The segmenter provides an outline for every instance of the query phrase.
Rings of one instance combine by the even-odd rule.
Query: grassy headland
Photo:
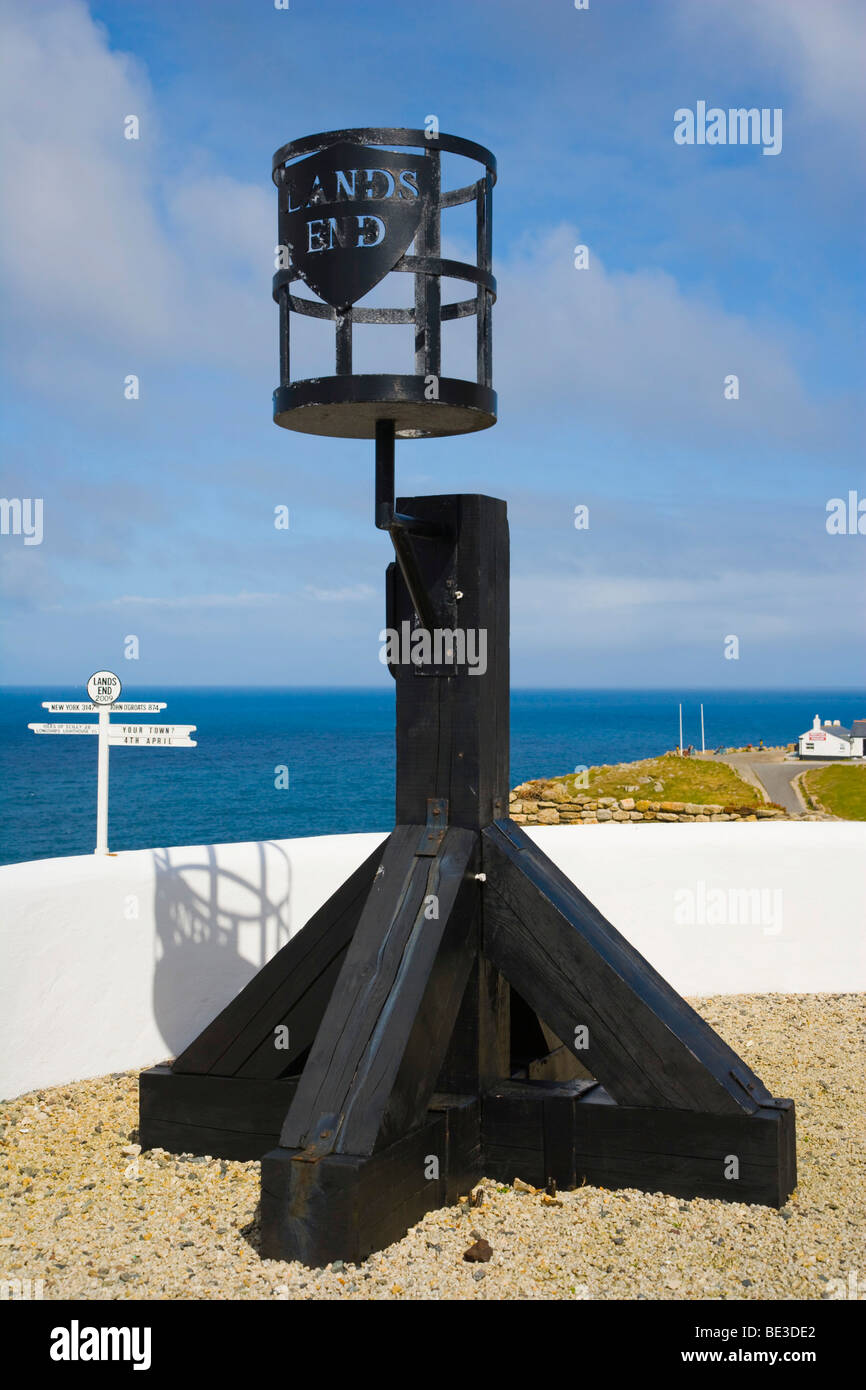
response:
[[[540,793],[543,788],[561,783],[570,797],[581,795],[643,799],[743,807],[759,807],[767,804],[761,793],[725,763],[707,759],[680,758],[676,753],[636,762],[589,768],[585,773],[538,779],[522,784],[518,791],[525,795]]]
[[[866,766],[837,764],[820,769],[809,771],[800,780],[807,802],[840,818],[851,820],[866,820]]]

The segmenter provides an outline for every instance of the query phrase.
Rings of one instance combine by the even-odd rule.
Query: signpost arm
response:
[[[97,780],[97,831],[96,854],[108,854],[108,804],[110,707],[99,707],[98,720],[98,757]]]

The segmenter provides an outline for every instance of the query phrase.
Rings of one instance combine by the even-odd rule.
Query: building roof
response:
[[[853,735],[848,729],[827,723],[823,725],[820,729],[811,728],[804,733],[799,738],[807,740],[812,737],[817,733],[832,735],[842,741],[851,742],[852,738],[861,735]]]
[[[866,737],[866,719],[857,719],[852,722],[851,731],[851,737]]]

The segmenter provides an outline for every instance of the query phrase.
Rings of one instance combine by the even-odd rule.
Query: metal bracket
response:
[[[315,1129],[315,1137],[305,1148],[292,1155],[294,1161],[309,1163],[316,1163],[333,1152],[342,1119],[338,1114],[322,1115]]]
[[[762,1084],[753,1080],[747,1080],[734,1068],[729,1068],[729,1075],[742,1089],[756,1108],[761,1106],[766,1103],[755,1094],[758,1085],[764,1091]]]
[[[451,631],[457,624],[457,597],[460,593],[454,571],[453,537],[447,525],[397,512],[394,483],[395,424],[393,419],[379,419],[375,426],[376,448],[375,519],[377,528],[389,531],[398,565],[407,589],[418,625],[427,632],[427,641],[433,643],[435,631]],[[431,592],[415,543],[416,539],[422,542],[449,542],[452,550],[447,578],[436,583],[435,592]],[[439,667],[429,661],[415,668],[415,675],[453,675],[458,673],[451,661]]]
[[[448,814],[449,804],[447,798],[427,798],[427,822],[420,841],[416,854],[420,856],[435,856],[438,852],[444,839],[448,826]]]
[[[517,830],[517,826],[507,817],[500,818],[496,818],[494,822],[497,828],[513,847],[519,851],[523,851],[526,847],[526,843],[522,843],[515,837],[512,827]]]

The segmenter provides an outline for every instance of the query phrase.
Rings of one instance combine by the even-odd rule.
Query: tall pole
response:
[[[97,840],[95,854],[108,854],[108,802],[110,706],[101,706],[98,715],[98,757],[97,780]]]
[[[704,720],[704,708],[702,702],[700,707],[701,717],[701,726],[702,748],[702,753],[705,753],[705,743]]]
[[[679,705],[679,753],[682,757],[683,749],[683,738],[682,715],[682,702]]]

